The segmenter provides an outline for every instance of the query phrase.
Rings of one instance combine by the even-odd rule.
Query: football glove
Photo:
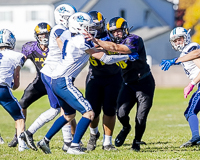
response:
[[[173,58],[175,59],[167,60],[162,60],[162,63],[161,61],[160,66],[162,66],[162,70],[167,71],[170,67],[172,65],[178,65],[182,62],[176,63],[176,60],[179,58]]]
[[[139,57],[138,53],[135,52],[135,53],[128,54],[129,58],[129,61],[136,61],[134,60],[139,59]]]
[[[187,87],[184,88],[184,98],[188,98],[187,97],[192,90],[193,90],[194,86],[193,84],[189,83]]]

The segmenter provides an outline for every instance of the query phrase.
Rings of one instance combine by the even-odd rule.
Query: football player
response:
[[[122,125],[124,127],[117,136],[115,140],[115,146],[120,147],[124,142],[127,136],[131,129],[131,126],[129,122],[130,119],[129,114],[134,105],[137,103],[137,111],[135,119],[135,137],[134,137],[131,149],[135,151],[140,151],[140,144],[144,142],[141,141],[143,135],[145,131],[147,118],[149,112],[152,106],[153,99],[155,86],[155,82],[150,70],[150,68],[146,61],[146,56],[145,47],[142,38],[136,35],[129,33],[128,23],[124,18],[120,17],[113,17],[107,24],[107,28],[109,36],[112,42],[107,41],[103,41],[99,39],[93,37],[89,34],[86,34],[86,39],[91,40],[108,51],[114,52],[118,52],[122,54],[134,55],[138,57],[135,61],[122,61],[118,63],[122,70],[122,75],[123,81],[122,86],[119,93],[117,101],[117,115],[118,119]]]
[[[96,149],[96,142],[100,135],[98,128],[99,117],[102,108],[103,112],[103,128],[104,132],[103,137],[103,144],[102,149],[110,151],[111,150],[117,150],[112,143],[112,136],[115,124],[116,116],[116,105],[117,107],[116,101],[119,91],[121,87],[122,80],[120,67],[115,64],[108,65],[97,59],[91,56],[90,55],[89,63],[90,61],[89,70],[86,81],[86,98],[90,103],[95,114],[94,120],[90,124],[90,138],[86,149],[90,151]],[[106,41],[110,41],[110,39],[105,28],[105,18],[100,12],[96,11],[92,11],[88,13],[96,24],[97,33],[96,38]],[[113,54],[115,53],[110,53]]]
[[[37,143],[39,147],[45,154],[51,153],[49,146],[49,142],[54,135],[62,128],[62,126],[74,119],[75,115],[75,111],[77,110],[83,115],[78,124],[77,125],[74,137],[70,146],[66,153],[73,154],[84,154],[84,152],[80,147],[79,143],[87,128],[94,117],[94,113],[88,101],[84,98],[82,94],[73,84],[74,80],[81,71],[86,65],[89,59],[90,55],[96,58],[101,60],[105,63],[111,64],[123,60],[128,60],[133,58],[127,55],[111,55],[107,56],[102,50],[98,50],[94,48],[94,43],[85,41],[83,34],[86,30],[91,33],[95,35],[95,23],[93,23],[92,18],[86,13],[81,12],[77,12],[69,18],[69,30],[74,36],[69,39],[65,40],[62,55],[62,59],[58,63],[56,68],[52,74],[52,89],[59,99],[61,106],[66,114],[58,118],[43,139]]]
[[[41,79],[40,71],[44,64],[44,61],[49,51],[48,47],[49,39],[49,35],[51,30],[51,26],[49,24],[42,22],[37,25],[34,30],[34,36],[37,41],[34,41],[28,42],[22,46],[22,53],[26,56],[26,60],[29,59],[32,61],[36,68],[37,73],[35,78],[32,83],[30,83],[24,91],[22,97],[19,101],[20,104],[22,108],[22,110],[26,121],[27,113],[27,108],[34,102],[43,96],[47,94],[46,91],[45,87]],[[18,143],[17,140],[16,133],[13,139],[8,145],[10,147],[16,147],[17,143]]]
[[[200,59],[196,59],[194,60],[181,63],[187,76],[191,81],[188,85],[188,86],[184,88],[184,98],[186,98],[193,89],[196,84],[198,87],[197,91],[193,94],[189,102],[187,109],[185,110],[184,115],[189,124],[192,135],[192,138],[188,141],[180,146],[180,148],[185,147],[189,147],[195,145],[199,145],[200,143],[199,128],[199,121],[197,115],[200,110],[200,98],[199,93],[200,87],[199,89],[200,73]],[[182,57],[195,50],[200,49],[200,45],[196,43],[191,43],[191,40],[190,36],[189,31],[182,27],[177,27],[172,30],[170,34],[170,41],[173,49],[180,52],[180,57]],[[165,71],[169,69],[169,62],[173,60],[177,59],[176,57],[175,59],[169,60],[162,60],[161,64],[163,70]],[[179,63],[175,62],[176,65],[180,64],[180,61]]]
[[[40,115],[28,129],[27,131],[23,132],[22,136],[26,142],[29,147],[34,150],[38,150],[33,142],[33,134],[43,125],[56,117],[60,111],[60,105],[58,99],[53,92],[51,86],[51,76],[52,72],[55,68],[57,63],[61,58],[62,57],[61,52],[63,45],[63,43],[60,38],[64,31],[68,30],[68,20],[70,16],[76,12],[76,11],[75,7],[69,4],[62,4],[55,8],[54,14],[56,23],[56,24],[52,29],[50,34],[49,41],[49,50],[48,55],[44,63],[44,67],[41,70],[41,78],[43,83],[44,83],[48,96],[50,102],[51,108]],[[66,125],[62,128],[63,134],[64,144],[62,149],[65,151],[68,149],[72,140],[71,131],[71,125],[69,124],[70,125]],[[71,38],[71,33],[65,38],[67,39]],[[75,125],[73,128],[74,128],[75,131]]]
[[[28,149],[25,143],[19,136],[24,130],[25,127],[24,116],[22,112],[20,104],[19,104],[17,99],[15,98],[10,90],[10,88],[14,90],[18,88],[20,84],[20,70],[23,65],[25,61],[25,56],[21,53],[13,51],[15,44],[16,40],[15,37],[12,32],[7,29],[3,29],[1,30],[0,31],[0,80],[0,103],[3,107],[11,116],[14,120],[17,131],[17,137],[19,144],[18,149],[19,151],[23,151],[26,149]]]

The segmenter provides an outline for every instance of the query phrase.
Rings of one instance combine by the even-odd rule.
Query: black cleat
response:
[[[108,151],[115,151],[119,150],[115,148],[114,145],[110,144],[111,145],[102,146],[102,149]]]
[[[9,147],[16,147],[18,143],[18,140],[16,136],[14,136],[13,140],[9,143],[8,144]]]
[[[95,150],[96,146],[96,143],[100,136],[100,135],[99,131],[96,135],[94,135],[90,133],[90,137],[89,141],[87,145],[87,150],[90,151]]]
[[[130,127],[123,127],[123,128],[117,136],[115,140],[115,146],[118,147],[122,146],[125,140],[131,129],[131,125]]]
[[[31,134],[31,136],[27,134],[27,131],[25,131],[20,134],[20,138],[26,142],[27,146],[33,150],[37,151],[37,149],[35,145],[33,140],[33,136]]]

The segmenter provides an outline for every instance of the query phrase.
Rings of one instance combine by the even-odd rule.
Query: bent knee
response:
[[[89,111],[83,114],[83,118],[84,117],[91,120],[92,122],[95,116],[95,114],[92,110],[90,111]]]
[[[72,121],[75,117],[76,114],[72,114],[70,115],[64,115],[64,117],[68,122]]]

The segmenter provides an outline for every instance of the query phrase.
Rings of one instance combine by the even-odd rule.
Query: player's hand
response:
[[[173,58],[175,59],[167,60],[162,60],[162,63],[161,61],[160,66],[162,66],[162,70],[167,71],[170,67],[172,65],[178,64],[180,63],[176,63],[176,60],[179,58]]]
[[[128,54],[129,58],[129,61],[136,61],[134,60],[139,59],[139,57],[138,53],[131,53],[133,54]]]
[[[187,87],[184,88],[184,98],[188,98],[187,97],[192,90],[193,90],[194,86],[193,84],[189,83]]]

